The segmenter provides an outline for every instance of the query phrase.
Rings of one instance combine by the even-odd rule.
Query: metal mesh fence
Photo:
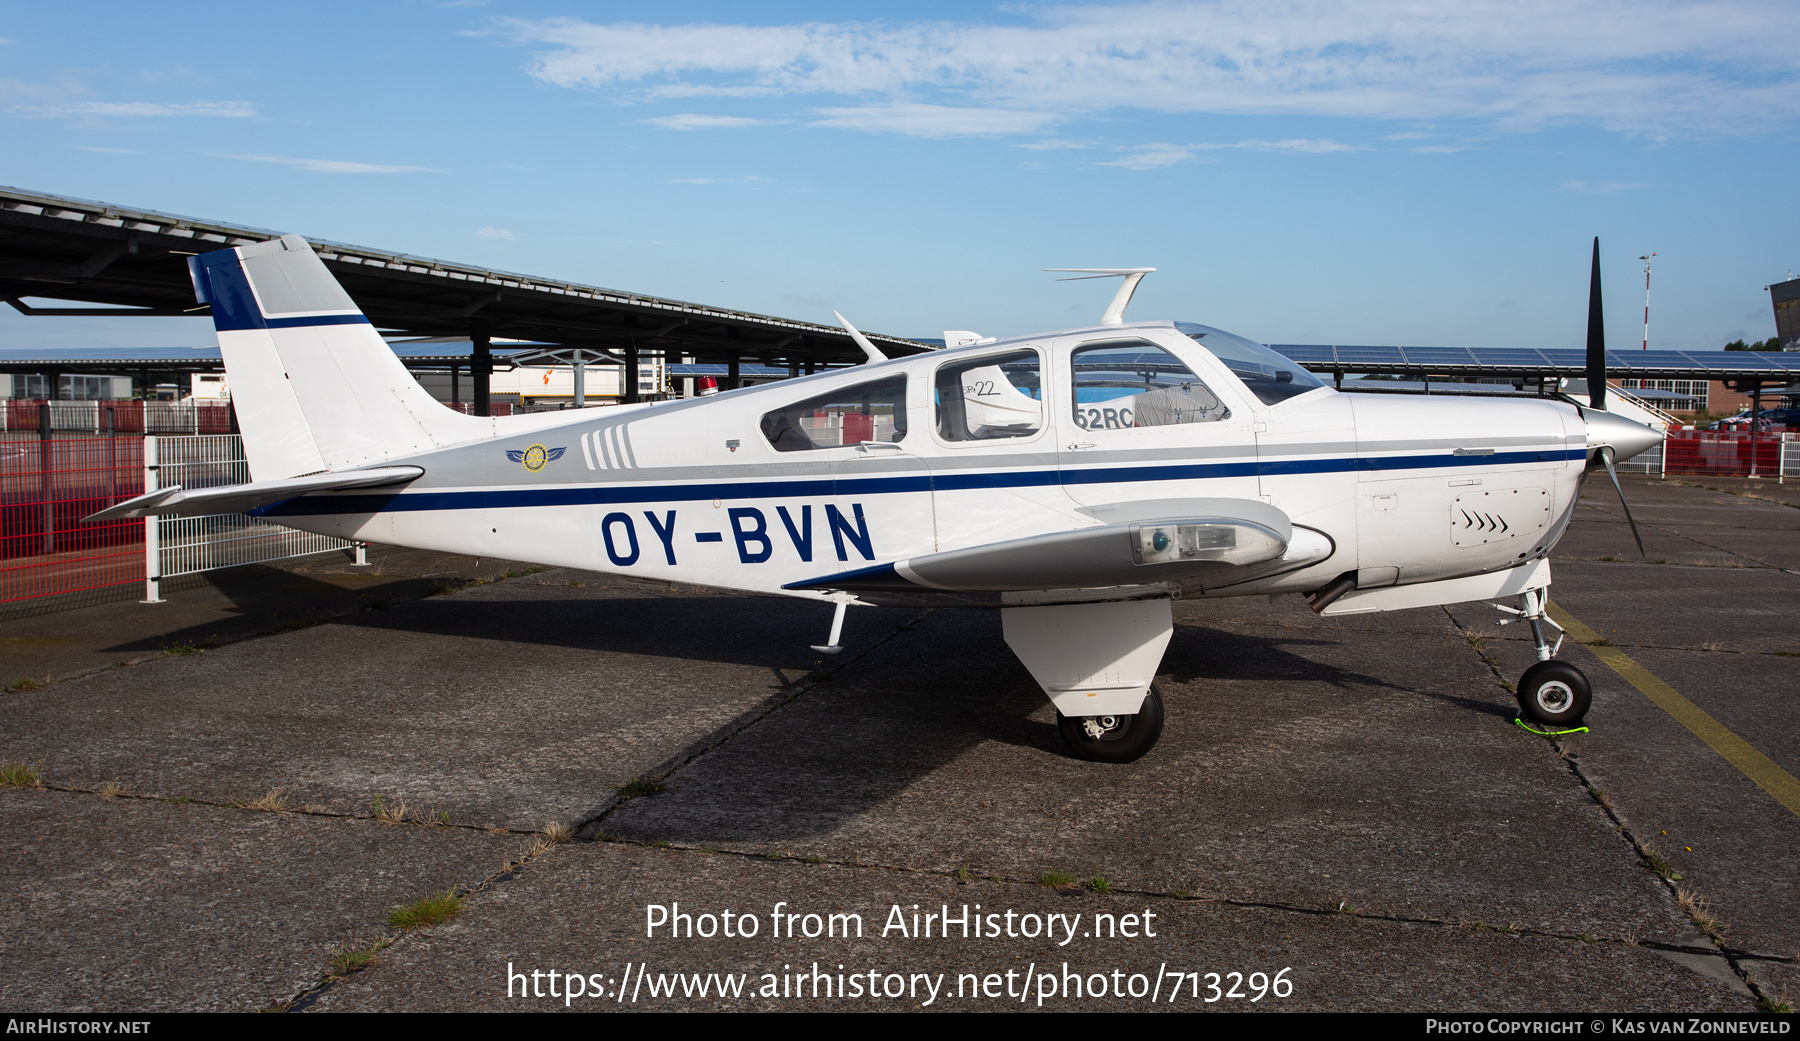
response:
[[[143,492],[143,438],[65,438],[61,439],[0,442],[0,604],[140,581],[143,577],[143,522],[131,519],[99,524],[81,524],[81,518]]]
[[[227,434],[233,432],[232,407],[229,403],[157,402],[114,400],[51,401],[13,399],[0,401],[0,438],[11,440],[41,436],[44,430],[45,411],[48,407],[49,430],[52,436],[101,436],[131,434],[163,434],[178,435]]]
[[[160,579],[226,567],[264,562],[350,548],[353,542],[285,527],[241,514],[227,514],[195,517],[162,518],[158,521],[157,542]],[[156,437],[157,487],[180,486],[193,489],[248,483],[251,478],[238,435]]]

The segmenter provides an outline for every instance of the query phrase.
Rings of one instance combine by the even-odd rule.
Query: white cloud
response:
[[[1030,133],[1058,119],[1133,109],[1164,113],[1281,114],[1409,120],[1474,119],[1515,131],[1569,123],[1648,133],[1760,132],[1800,114],[1800,56],[1791,47],[1793,16],[1787,0],[1595,0],[1575,6],[1560,0],[1472,0],[1454,5],[1380,0],[1349,6],[1321,0],[1217,1],[1025,8],[1023,24],[817,22],[776,25],[594,23],[572,18],[495,20],[489,33],[535,49],[528,70],[547,84],[601,90],[623,100],[705,96],[838,96],[867,102],[854,109],[829,109],[828,125],[911,133]],[[971,109],[973,129],[957,129],[950,116],[905,119],[901,107]]]
[[[755,176],[741,176],[729,178],[715,178],[701,177],[672,179],[670,183],[702,185],[707,185],[719,183],[743,183],[747,184],[770,183],[769,179]]]
[[[1086,143],[1054,138],[1050,138],[1033,142],[1020,144],[1015,147],[1039,151],[1062,150],[1077,150],[1089,147]]]
[[[1351,145],[1327,139],[1288,139],[1277,141],[1248,139],[1232,143],[1205,143],[1182,145],[1159,143],[1137,146],[1120,159],[1100,164],[1135,170],[1157,169],[1189,161],[1216,162],[1212,159],[1198,160],[1196,153],[1230,149],[1283,152],[1294,154],[1328,154],[1366,150],[1364,146]]]
[[[702,129],[740,128],[764,125],[766,120],[747,117],[720,116],[691,113],[649,118],[643,122],[674,130],[687,131]]]
[[[335,160],[290,157],[278,155],[256,154],[226,154],[218,157],[237,160],[288,165],[314,172],[364,174],[392,174],[416,172],[436,172],[429,168],[420,166],[375,164]]]
[[[71,147],[77,150],[106,154],[139,155],[144,154],[139,151],[130,149],[95,146],[76,145]]]
[[[1428,139],[1437,135],[1422,131],[1406,131],[1385,136],[1382,140],[1393,141],[1418,140]]]
[[[257,115],[257,109],[252,103],[240,101],[200,102],[176,104],[141,102],[118,103],[98,102],[75,103],[52,110],[46,110],[45,114],[64,115],[87,115],[105,117],[143,117],[156,118],[190,116],[234,118],[251,118]]]
[[[1651,188],[1651,184],[1610,181],[1595,182],[1585,181],[1567,181],[1561,187],[1566,191],[1589,194],[1610,194],[1623,191]]]
[[[991,108],[949,106],[911,102],[897,102],[872,106],[817,109],[819,117],[810,125],[854,130],[897,133],[923,137],[979,136],[1037,132],[1064,118],[1053,113]]]
[[[514,241],[517,237],[512,231],[488,226],[484,226],[475,232],[475,236],[487,239]]]
[[[1301,154],[1327,154],[1366,150],[1365,146],[1352,145],[1326,139],[1289,139],[1274,141],[1249,139],[1231,144],[1213,144],[1197,146],[1203,148],[1234,148],[1264,151],[1274,151]]]
[[[1133,153],[1116,160],[1100,164],[1135,170],[1157,169],[1195,159],[1195,147],[1160,143],[1141,147]]]

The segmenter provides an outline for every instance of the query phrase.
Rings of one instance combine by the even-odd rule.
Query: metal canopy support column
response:
[[[741,359],[735,355],[730,358],[728,363],[727,390],[737,390],[741,385]]]
[[[635,403],[639,401],[638,389],[639,385],[639,350],[634,342],[625,347],[625,362],[620,400],[624,403]]]
[[[453,364],[450,367],[450,379],[451,401],[453,405],[460,402],[460,393],[459,380],[460,366]]]
[[[473,415],[485,417],[490,415],[490,378],[493,371],[488,321],[482,318],[473,318],[469,321],[472,345],[471,370]]]
[[[586,362],[584,353],[578,351],[573,366],[573,404],[575,408],[585,408],[585,382]]]

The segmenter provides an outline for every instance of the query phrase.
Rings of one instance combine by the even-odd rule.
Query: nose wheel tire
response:
[[[1521,712],[1527,719],[1546,726],[1569,726],[1582,720],[1591,706],[1591,688],[1582,671],[1567,662],[1554,659],[1540,662],[1526,670],[1518,684],[1517,697]]]
[[[1133,715],[1099,716],[1065,716],[1058,711],[1057,720],[1060,731],[1072,751],[1081,758],[1095,762],[1118,763],[1133,762],[1149,752],[1159,739],[1163,728],[1164,712],[1159,694],[1152,688],[1147,693],[1138,712]]]

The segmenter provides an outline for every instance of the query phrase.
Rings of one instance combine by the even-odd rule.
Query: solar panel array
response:
[[[1585,351],[1564,349],[1410,347],[1270,344],[1273,349],[1314,372],[1345,372],[1438,375],[1453,377],[1521,375],[1584,376],[1586,369]],[[1800,381],[1800,352],[1698,351],[1653,350],[1649,351],[1607,351],[1607,369],[1610,377],[1709,379],[1748,377]]]

